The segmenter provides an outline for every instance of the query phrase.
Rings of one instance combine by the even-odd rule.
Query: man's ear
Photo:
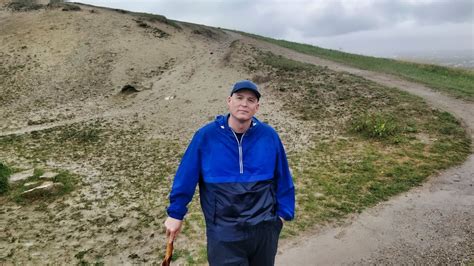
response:
[[[230,104],[231,98],[231,96],[228,96],[226,100],[227,104]]]

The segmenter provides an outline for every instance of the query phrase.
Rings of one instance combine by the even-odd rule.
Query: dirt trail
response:
[[[353,264],[432,264],[437,263],[448,264],[474,261],[474,155],[470,155],[463,165],[450,169],[430,178],[426,183],[362,213],[349,218],[340,226],[328,226],[321,228],[315,228],[312,234],[290,241],[282,241],[276,265],[330,265]],[[338,71],[345,71],[365,78],[389,87],[395,87],[419,96],[426,100],[433,107],[450,112],[463,121],[472,139],[474,130],[474,104],[446,96],[420,84],[406,81],[394,76],[361,70],[339,64],[245,37],[240,37],[245,41],[259,48],[291,59],[322,66]]]

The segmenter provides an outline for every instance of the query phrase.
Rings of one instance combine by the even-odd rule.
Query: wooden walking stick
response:
[[[167,243],[166,252],[164,259],[162,263],[162,266],[170,266],[170,264],[173,252],[173,241],[170,241],[170,239],[167,239]]]

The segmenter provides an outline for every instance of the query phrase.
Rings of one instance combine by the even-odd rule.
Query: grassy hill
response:
[[[12,8],[3,0],[0,10],[0,157],[1,172],[0,227],[5,229],[0,236],[0,264],[104,264],[147,264],[161,260],[165,247],[163,225],[170,187],[178,163],[194,131],[226,110],[224,99],[228,96],[230,86],[237,80],[249,78],[261,85],[263,95],[258,117],[278,130],[289,156],[297,191],[297,220],[284,226],[282,238],[293,238],[315,226],[333,222],[366,208],[419,184],[436,172],[464,161],[470,150],[470,139],[461,125],[451,114],[431,108],[419,97],[377,84],[360,77],[318,66],[305,64],[259,50],[242,38],[212,27],[168,20],[162,16],[72,3],[47,5],[32,1],[13,1],[34,4],[33,8]],[[206,261],[205,228],[198,200],[194,199],[186,217],[184,230],[176,242],[177,263],[198,264]],[[57,172],[68,190],[27,199],[21,194],[48,172]],[[25,180],[6,185],[5,179],[30,170]]]

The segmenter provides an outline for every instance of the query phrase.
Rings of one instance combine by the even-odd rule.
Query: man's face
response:
[[[247,121],[251,119],[259,109],[259,103],[255,93],[246,89],[235,92],[232,96],[227,97],[227,102],[229,111],[232,116],[241,122]]]

